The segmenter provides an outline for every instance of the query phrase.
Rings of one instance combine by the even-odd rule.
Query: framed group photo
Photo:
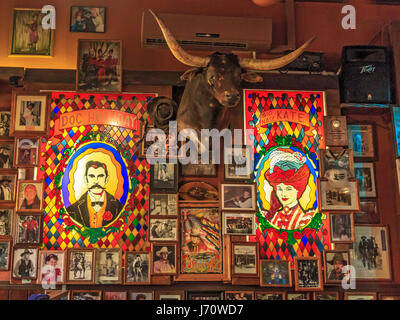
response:
[[[167,218],[163,219],[155,218],[151,218],[149,224],[149,241],[178,241],[178,220],[175,218]]]
[[[149,202],[149,213],[150,217],[155,216],[178,216],[178,194],[158,193],[150,193]]]
[[[231,235],[254,235],[256,228],[256,218],[254,213],[241,213],[223,212],[223,233]]]
[[[343,211],[352,212],[359,211],[359,206],[358,185],[357,181],[350,180],[342,184],[338,184],[334,182],[327,180],[318,179],[319,206],[321,211],[326,211],[330,212],[335,211]]]
[[[323,289],[322,269],[321,260],[319,257],[300,257],[302,258],[296,256],[294,259],[295,275],[295,291],[322,291]]]
[[[258,242],[235,242],[231,244],[232,246],[232,277],[259,277],[259,265],[258,254],[259,256]]]
[[[70,32],[96,33],[105,33],[106,7],[74,6],[71,6],[70,23]]]

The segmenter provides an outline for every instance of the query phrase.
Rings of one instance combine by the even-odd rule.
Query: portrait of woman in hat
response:
[[[155,245],[153,249],[154,254],[155,252],[153,267],[153,273],[158,274],[172,274],[176,273],[175,256],[175,247],[173,246],[159,246]]]

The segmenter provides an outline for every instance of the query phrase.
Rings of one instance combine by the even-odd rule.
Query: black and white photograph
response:
[[[322,272],[321,261],[319,257],[302,257],[300,258],[296,256],[294,259],[295,275],[295,291],[322,291],[323,289]]]
[[[98,250],[97,261],[97,278],[98,282],[103,284],[107,284],[122,283],[122,250],[116,248],[114,249],[102,249]]]
[[[350,260],[356,271],[356,279],[381,280],[390,280],[391,278],[389,243],[389,238],[388,229],[386,226],[374,225],[363,226],[355,225],[355,241],[350,247]]]
[[[150,166],[150,188],[152,192],[177,192],[178,188],[178,167],[176,164],[164,163],[157,163]]]
[[[75,6],[71,6],[70,27],[70,32],[96,33],[105,33],[105,28],[106,8],[102,7],[97,7]]]
[[[178,194],[156,193],[150,193],[149,210],[150,216],[177,216],[178,210]]]
[[[153,292],[128,292],[128,300],[154,300],[154,296]]]
[[[14,246],[13,255],[12,278],[17,279],[37,279],[38,261],[38,248],[32,247],[24,247],[20,246],[15,248]]]
[[[329,250],[324,250],[324,264],[325,282],[327,283],[340,284],[343,279],[347,274],[347,272],[342,272],[344,267],[347,265],[350,265],[349,255],[349,251]]]
[[[353,151],[349,149],[337,147],[330,148],[325,150],[325,149],[320,150],[321,157],[320,164],[321,172],[321,176],[333,182],[347,181],[349,177],[354,177]]]
[[[94,271],[95,253],[94,249],[68,249],[67,256],[67,280],[71,283],[83,283],[94,283]]]
[[[379,224],[381,221],[380,215],[379,213],[377,199],[360,199],[360,211],[354,213],[354,224]]]
[[[10,262],[11,244],[12,239],[7,239],[9,240],[0,240],[0,271],[5,271],[9,270],[10,266]]]
[[[10,123],[11,113],[2,111],[1,113],[0,111],[0,137],[8,137],[10,133]]]
[[[186,294],[186,300],[223,300],[224,296],[224,293],[221,291],[187,291]]]
[[[181,165],[181,172],[182,176],[197,176],[195,177],[204,176],[216,176],[217,172],[217,165],[215,164],[204,164],[198,163],[200,164],[193,164]]]
[[[9,169],[13,168],[13,163],[14,147],[14,143],[12,142],[1,142],[0,145],[0,169]]]
[[[2,201],[6,201],[11,202],[15,201],[15,196],[16,180],[16,176],[15,174],[9,175],[0,175],[0,202]]]
[[[150,259],[151,257],[150,252],[126,252],[125,263],[125,283],[131,284],[150,283]]]
[[[364,198],[367,197],[376,197],[375,176],[374,163],[368,162],[354,163],[355,176],[358,182],[359,196]]]
[[[177,219],[172,218],[162,219],[151,218],[150,221],[149,225],[150,235],[150,241],[177,241],[177,226],[178,224]]]
[[[35,138],[31,138],[27,139],[16,139],[15,156],[15,167],[32,167],[38,165],[39,157],[39,139]]]
[[[319,187],[320,203],[319,201],[321,211],[358,211],[359,207],[358,186],[357,181],[347,181],[346,186],[342,186],[332,182],[328,180],[322,180],[318,180]]]
[[[233,210],[252,211],[256,211],[256,189],[254,184],[221,184],[222,202],[222,210]]]
[[[285,300],[285,293],[283,292],[260,292],[256,291],[255,294],[255,300]]]
[[[246,181],[251,180],[253,168],[252,155],[252,151],[250,147],[232,147],[232,148],[224,150],[224,176],[225,180],[244,180]]]
[[[71,293],[71,300],[85,300],[90,301],[97,300],[101,300],[101,291],[97,290],[72,290]]]
[[[254,235],[256,227],[256,218],[254,213],[239,213],[223,212],[223,230],[224,234],[235,235]]]
[[[12,231],[13,213],[13,209],[0,209],[0,238],[4,237],[8,237],[12,235]]]
[[[232,276],[258,277],[259,273],[259,269],[258,254],[259,256],[258,247],[258,242],[242,242],[238,243],[232,243]]]
[[[42,214],[23,214],[17,213],[16,218],[15,227],[16,225],[15,239],[16,243],[31,244],[39,244],[41,241]]]
[[[354,238],[354,228],[353,213],[329,213],[330,220],[331,234],[331,241],[335,243],[349,243],[353,242]]]

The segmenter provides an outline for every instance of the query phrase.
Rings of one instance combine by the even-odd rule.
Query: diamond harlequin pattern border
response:
[[[146,105],[148,101],[156,96],[155,94],[132,94],[114,95],[63,93],[53,93],[51,103],[50,136],[42,139],[41,148],[39,179],[44,179],[45,183],[44,198],[45,204],[44,215],[43,244],[46,249],[64,250],[68,248],[93,247],[100,248],[121,248],[125,251],[133,251],[148,250],[150,246],[147,234],[149,220],[147,215],[149,194],[149,165],[147,161],[136,158],[131,150],[131,158],[136,169],[135,176],[138,181],[138,185],[135,190],[134,199],[134,209],[128,216],[128,221],[119,233],[111,233],[101,239],[94,245],[75,231],[68,231],[63,228],[61,216],[55,206],[56,188],[54,183],[57,167],[63,156],[66,149],[72,146],[91,131],[97,131],[107,133],[123,147],[134,148],[134,142],[138,137],[130,130],[118,127],[103,125],[88,125],[64,130],[61,137],[53,137],[55,121],[62,113],[88,109],[113,109],[135,114],[141,121],[148,120]]]
[[[323,130],[324,100],[321,92],[295,92],[261,91],[245,90],[246,129],[254,129],[254,146],[257,153],[277,136],[283,136],[292,135],[313,153],[319,154],[320,143],[323,145]],[[323,250],[330,250],[330,241],[328,224],[325,218],[323,221],[323,228],[318,230],[315,235],[304,236],[292,245],[288,245],[284,240],[279,238],[273,233],[264,232],[258,227],[255,235],[250,240],[259,242],[260,248],[260,256],[265,259],[290,260],[296,256],[317,256],[322,255]],[[313,127],[307,127],[301,124],[290,122],[279,122],[269,123],[266,127],[265,132],[259,133],[255,127],[263,111],[273,109],[289,109],[301,111],[309,113],[309,121]],[[260,158],[256,153],[255,158],[256,163]],[[315,132],[312,131],[314,126]]]

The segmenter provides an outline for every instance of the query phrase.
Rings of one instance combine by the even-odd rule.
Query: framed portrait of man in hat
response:
[[[152,275],[173,275],[177,274],[177,243],[159,242],[153,242],[152,245],[153,261],[151,271]]]
[[[23,244],[34,244],[39,245],[42,240],[42,213],[24,213],[18,212],[15,216],[15,242]]]
[[[108,249],[99,249],[97,253],[97,266],[96,270],[97,282],[104,284],[118,284],[122,282],[122,249],[114,248]]]
[[[324,263],[325,269],[324,267],[325,283],[328,284],[340,284],[347,273],[341,272],[346,265],[350,265],[349,252],[347,251],[330,250],[326,250],[324,253]]]
[[[38,261],[38,248],[31,246],[14,246],[13,256],[12,273],[12,278],[16,280],[27,279],[37,279]]]

